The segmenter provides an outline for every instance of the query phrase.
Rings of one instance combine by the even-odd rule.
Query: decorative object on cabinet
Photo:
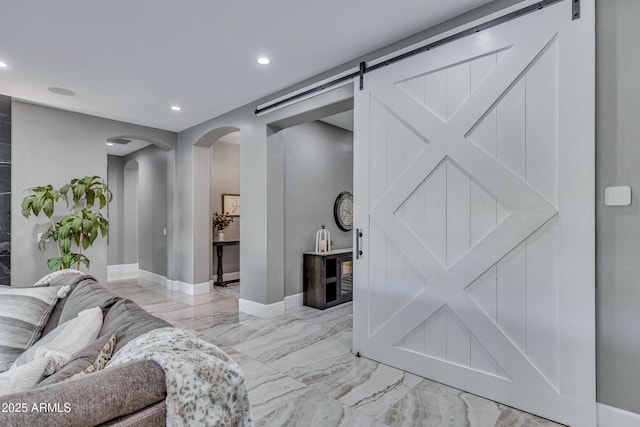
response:
[[[233,221],[233,217],[228,214],[218,214],[216,211],[212,216],[212,223],[213,227],[217,229],[217,234],[218,232],[217,239],[219,241],[224,241],[224,231]]]
[[[240,216],[240,195],[236,194],[222,194],[222,211],[231,216]]]
[[[326,229],[326,225],[322,224],[321,229],[317,231],[316,235],[315,246],[315,251],[321,253],[332,251],[331,250],[332,243],[329,230]]]
[[[312,307],[323,309],[352,300],[352,248],[346,248],[323,253],[315,252],[307,252],[303,254],[303,304]]]
[[[342,231],[351,231],[353,227],[353,195],[348,191],[342,191],[337,197],[334,204],[334,218],[337,225]]]

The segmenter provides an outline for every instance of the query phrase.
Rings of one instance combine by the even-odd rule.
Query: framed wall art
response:
[[[229,215],[234,216],[240,216],[240,195],[236,194],[222,194],[222,212]]]

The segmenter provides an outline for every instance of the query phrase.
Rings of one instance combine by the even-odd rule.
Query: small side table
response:
[[[214,287],[215,286],[227,287],[227,284],[232,283],[238,282],[241,280],[239,278],[225,281],[223,279],[223,269],[222,265],[223,255],[223,250],[224,246],[239,245],[241,241],[237,240],[228,240],[220,241],[214,240],[212,243],[213,247],[216,248],[217,258],[217,279],[214,283]]]
[[[322,253],[316,252],[303,252],[303,305],[325,310],[323,309],[352,300],[353,286],[353,275],[352,248],[345,248]]]

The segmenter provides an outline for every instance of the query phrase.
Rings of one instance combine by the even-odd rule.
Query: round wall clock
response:
[[[351,231],[353,227],[353,195],[348,191],[342,191],[337,197],[334,204],[334,216],[337,226],[344,231]]]

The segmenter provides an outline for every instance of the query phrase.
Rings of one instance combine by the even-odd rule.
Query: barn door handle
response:
[[[356,259],[358,259],[363,255],[363,251],[360,248],[360,241],[363,235],[362,231],[360,229],[356,229]]]

